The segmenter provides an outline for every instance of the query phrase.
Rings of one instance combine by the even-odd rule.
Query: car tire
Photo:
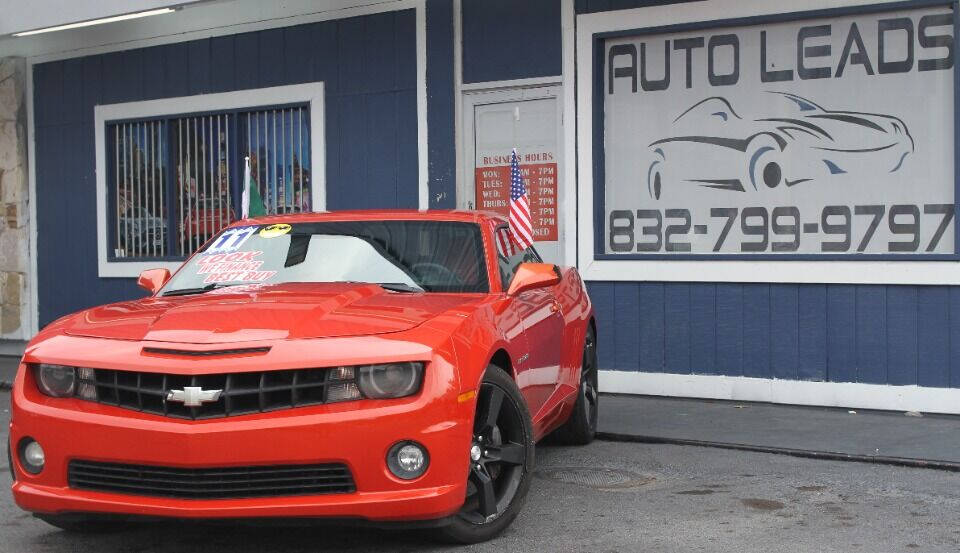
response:
[[[129,523],[119,520],[105,520],[66,515],[34,514],[35,517],[55,527],[68,532],[82,534],[100,534],[117,532],[129,527]]]
[[[519,514],[530,486],[534,465],[534,444],[532,420],[525,402],[516,384],[504,370],[491,364],[486,370],[478,395],[468,475],[468,486],[465,502],[460,512],[449,520],[449,524],[438,529],[438,537],[443,541],[461,544],[471,544],[490,540],[505,530]]]
[[[555,431],[554,438],[558,443],[565,445],[586,445],[592,442],[596,435],[598,419],[598,384],[597,361],[595,332],[589,325],[585,339],[581,372],[577,398],[572,412],[566,423]]]

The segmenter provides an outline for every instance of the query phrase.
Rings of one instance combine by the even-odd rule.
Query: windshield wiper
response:
[[[234,284],[216,283],[212,283],[201,287],[186,288],[167,291],[162,294],[164,296],[178,296],[204,293],[219,288],[234,286]]]
[[[420,293],[426,291],[423,289],[418,287],[412,286],[402,283],[376,283],[377,285],[386,290],[397,292],[416,293]]]

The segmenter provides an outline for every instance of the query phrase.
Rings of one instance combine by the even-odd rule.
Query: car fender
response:
[[[566,384],[576,387],[579,383],[583,349],[587,330],[590,320],[594,318],[594,311],[585,284],[580,277],[576,267],[562,267],[561,272],[561,282],[555,287],[555,293],[560,304],[564,319],[564,351],[561,364],[561,371],[558,384],[562,385]]]
[[[422,327],[449,333],[452,345],[455,350],[460,381],[460,394],[477,390],[483,378],[484,373],[498,351],[505,351],[510,362],[509,366],[501,367],[515,380],[514,361],[527,350],[526,337],[523,333],[519,318],[512,314],[508,299],[504,296],[494,298],[473,309],[465,310],[457,310],[437,317],[425,323]]]

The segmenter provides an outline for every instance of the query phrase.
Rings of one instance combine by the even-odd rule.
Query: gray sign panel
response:
[[[954,254],[954,32],[952,11],[943,7],[902,11],[609,39],[605,43],[603,79],[604,139],[604,254]]]

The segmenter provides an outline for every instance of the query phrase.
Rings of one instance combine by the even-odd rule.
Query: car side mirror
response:
[[[169,270],[164,268],[153,269],[145,270],[140,273],[137,283],[140,287],[154,294],[162,288],[170,278],[171,274]]]
[[[508,289],[507,294],[513,296],[530,289],[540,288],[552,286],[560,282],[560,276],[555,265],[543,263],[521,263],[517,269]]]

